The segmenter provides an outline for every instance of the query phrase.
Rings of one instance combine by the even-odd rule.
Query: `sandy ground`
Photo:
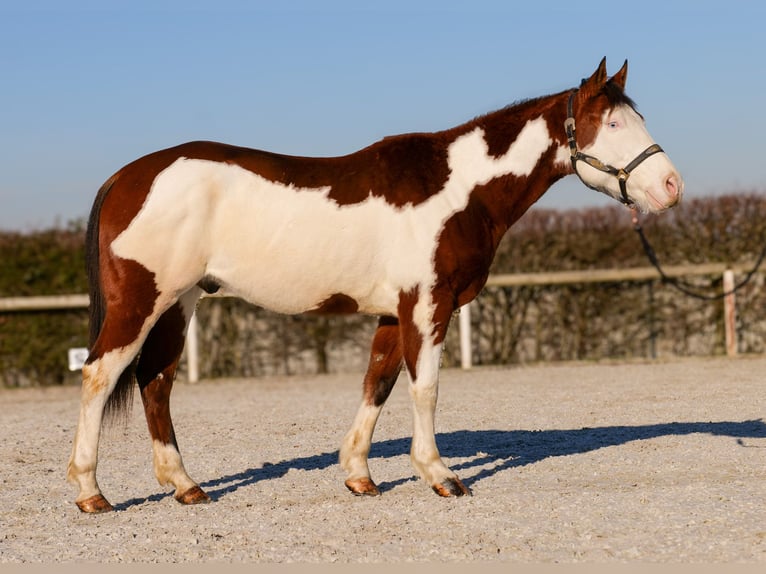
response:
[[[575,364],[443,372],[437,421],[437,440],[445,460],[474,492],[472,497],[441,499],[414,477],[409,461],[411,419],[406,377],[402,377],[381,417],[371,455],[371,469],[383,496],[359,499],[346,491],[336,453],[361,396],[359,375],[214,381],[177,385],[173,397],[175,425],[188,470],[213,498],[212,504],[184,508],[156,483],[151,470],[150,444],[138,400],[128,424],[107,429],[100,450],[99,482],[118,511],[98,516],[82,515],[73,503],[76,492],[64,479],[78,408],[78,388],[0,390],[1,453],[0,469],[0,562],[405,562],[420,561],[697,563],[702,562],[766,562],[766,357],[620,364]]]

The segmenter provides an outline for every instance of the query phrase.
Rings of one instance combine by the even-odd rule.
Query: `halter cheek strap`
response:
[[[573,102],[578,90],[576,89],[569,95],[567,110],[567,118],[564,124],[570,151],[570,158],[575,172],[584,185],[592,189],[600,191],[585,181],[577,169],[577,162],[581,161],[598,170],[615,176],[618,180],[622,198],[618,198],[624,205],[633,205],[632,201],[628,196],[626,184],[631,172],[640,164],[649,157],[657,153],[664,152],[658,144],[652,144],[637,156],[625,168],[617,168],[603,162],[593,156],[581,152],[577,149],[575,121],[573,110]]]

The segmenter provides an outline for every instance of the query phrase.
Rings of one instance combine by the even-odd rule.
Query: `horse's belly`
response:
[[[341,312],[357,312],[373,314],[395,314],[399,290],[383,277],[359,266],[340,266],[332,264],[332,258],[302,257],[288,258],[265,261],[266,257],[260,257],[257,263],[250,265],[242,265],[235,269],[224,270],[211,266],[208,274],[221,284],[221,294],[230,294],[244,299],[254,304],[279,313],[294,314],[318,310]]]
[[[206,272],[219,281],[224,289],[257,305],[279,312],[292,314],[321,309],[330,301],[344,300],[344,312],[355,311],[373,314],[395,314],[400,290],[411,287],[413,282],[422,279],[423,253],[400,255],[397,245],[403,234],[388,236],[380,231],[374,219],[351,213],[340,217],[327,210],[323,213],[315,209],[295,210],[285,213],[275,206],[272,211],[268,209],[251,225],[226,226],[226,235],[215,235]]]

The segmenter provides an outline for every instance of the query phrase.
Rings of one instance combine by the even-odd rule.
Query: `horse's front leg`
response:
[[[410,381],[409,391],[413,404],[414,421],[411,451],[411,460],[414,468],[420,477],[428,483],[437,494],[444,497],[470,495],[470,491],[441,459],[435,440],[435,412],[438,394],[438,374],[443,343],[450,316],[448,308],[442,307],[443,313],[438,313],[439,306],[426,322],[422,317],[429,317],[428,313],[414,308],[411,316],[400,314],[404,361]],[[421,299],[416,306],[426,307]],[[422,324],[418,324],[417,320],[410,317],[419,317]]]
[[[402,366],[402,352],[398,321],[389,317],[382,317],[380,321],[373,340],[368,368],[364,380],[363,399],[351,428],[345,437],[340,452],[340,465],[347,473],[346,485],[355,495],[376,495],[381,494],[371,478],[368,465],[368,458],[374,429],[382,408],[396,382]]]

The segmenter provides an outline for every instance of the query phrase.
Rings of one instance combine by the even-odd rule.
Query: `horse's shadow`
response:
[[[486,478],[509,469],[536,463],[549,458],[579,454],[635,441],[667,436],[681,436],[699,433],[735,438],[734,446],[748,448],[743,439],[766,438],[766,423],[761,419],[736,422],[699,422],[667,423],[633,426],[615,426],[562,430],[482,430],[472,431],[466,430],[437,434],[437,442],[443,458],[471,459],[451,466],[460,473],[461,479],[468,487]],[[214,502],[240,489],[262,481],[280,478],[292,469],[309,471],[326,469],[338,463],[338,450],[309,456],[295,458],[244,470],[236,473],[200,483]],[[409,454],[411,439],[407,437],[374,442],[370,454],[370,458],[389,458]],[[159,501],[171,494],[156,494],[143,499],[132,499],[116,506],[118,510],[149,501]],[[414,475],[397,480],[378,484],[379,489],[383,493],[414,479]],[[471,476],[469,469],[486,466],[490,468],[481,468]]]

